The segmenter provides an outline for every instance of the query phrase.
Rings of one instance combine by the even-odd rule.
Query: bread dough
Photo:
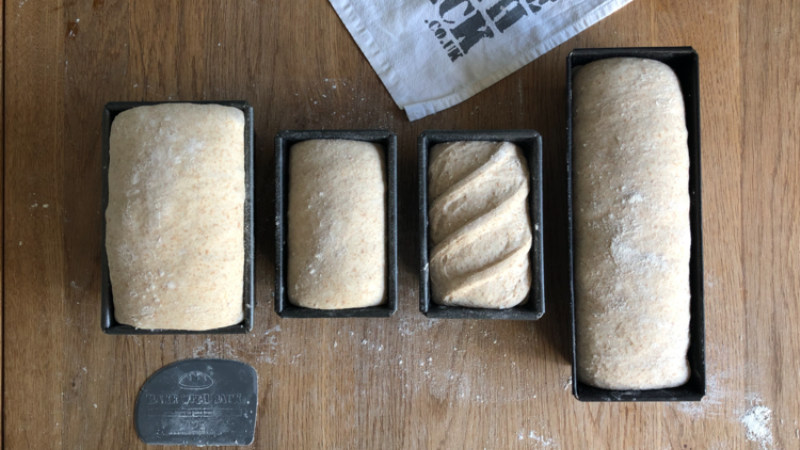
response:
[[[238,109],[218,105],[163,104],[134,108],[120,113],[113,121],[110,134],[109,200],[106,212],[107,229],[106,243],[116,321],[145,329],[206,330],[237,324],[243,320],[243,297],[244,247],[243,236],[245,188],[244,159],[244,114]]]
[[[516,145],[506,142],[454,142],[436,145],[431,151],[429,172],[430,222],[430,235],[434,246],[430,258],[430,272],[434,302],[439,304],[468,307],[501,309],[514,307],[527,299],[532,280],[529,257],[532,240],[527,198],[529,190],[529,173],[524,155]]]
[[[684,105],[678,78],[668,66],[658,61],[626,58],[601,60],[580,68],[574,79],[574,135],[575,287],[577,338],[577,371],[580,381],[605,389],[652,389],[678,386],[687,382],[689,375],[687,356],[690,314],[689,265],[691,240],[689,216],[690,201],[688,189],[689,163]]]
[[[288,225],[288,298],[291,303],[303,307],[319,309],[342,309],[375,306],[385,302],[386,259],[386,190],[382,147],[373,143],[343,140],[310,140],[293,145],[289,151],[290,167]]]

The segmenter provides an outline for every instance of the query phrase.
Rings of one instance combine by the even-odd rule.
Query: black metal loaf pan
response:
[[[424,131],[418,139],[420,256],[420,312],[431,318],[454,319],[519,320],[538,320],[544,313],[543,226],[542,195],[542,140],[538,132],[531,130],[479,130],[475,131]],[[526,302],[509,309],[487,309],[439,305],[430,298],[429,256],[430,244],[428,234],[428,169],[430,149],[437,144],[458,141],[487,141],[496,142],[507,141],[519,146],[527,160],[530,174],[530,189],[528,197],[529,213],[532,226],[533,241],[529,254],[532,277],[532,284]]]
[[[245,101],[209,101],[177,102],[111,102],[105,105],[103,113],[102,161],[103,179],[102,204],[102,246],[101,327],[105,333],[113,335],[203,334],[243,334],[249,332],[253,326],[254,290],[254,206],[253,153],[254,145],[253,108]],[[242,110],[245,116],[244,141],[245,189],[246,194],[244,208],[244,249],[245,255],[243,287],[243,321],[239,324],[217,329],[200,331],[157,329],[138,329],[131,326],[118,323],[115,319],[112,287],[110,282],[108,261],[105,243],[106,235],[105,211],[108,205],[108,175],[110,152],[110,135],[112,123],[116,116],[122,112],[140,106],[155,105],[165,103],[217,104]]]
[[[397,264],[397,139],[395,134],[386,130],[300,130],[294,131],[286,130],[280,132],[275,138],[276,244],[276,259],[275,312],[283,318],[346,318],[369,317],[388,317],[395,313],[398,307],[397,288],[398,269]],[[288,301],[287,286],[288,255],[287,242],[288,210],[288,195],[291,188],[289,155],[292,145],[303,141],[321,139],[362,141],[378,144],[383,148],[385,155],[386,183],[386,244],[387,266],[386,303],[371,307],[330,310],[314,309],[297,306]]]
[[[570,301],[572,336],[573,393],[579,401],[700,401],[706,393],[706,383],[704,316],[701,172],[701,136],[698,55],[691,47],[665,48],[618,48],[576,49],[567,57],[567,151],[569,251],[570,255]],[[645,390],[611,390],[596,388],[578,381],[577,369],[575,306],[573,203],[573,174],[572,157],[573,153],[572,116],[573,103],[572,78],[574,69],[594,61],[617,57],[630,57],[652,59],[665,63],[673,69],[679,79],[684,98],[690,162],[689,188],[690,196],[690,222],[692,243],[690,261],[690,286],[691,298],[690,345],[688,351],[688,358],[691,368],[690,379],[685,385],[667,389]]]

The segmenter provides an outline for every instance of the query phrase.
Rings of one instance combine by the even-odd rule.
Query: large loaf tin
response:
[[[253,108],[245,101],[213,101],[175,102],[112,102],[105,105],[102,122],[102,164],[103,175],[102,204],[102,246],[101,327],[105,333],[115,335],[186,334],[245,334],[253,328],[254,288],[254,240],[253,151],[254,147]],[[244,243],[245,261],[243,283],[243,305],[244,317],[241,323],[227,327],[211,330],[199,331],[156,329],[139,329],[119,323],[115,320],[112,288],[109,276],[108,260],[105,243],[106,233],[105,211],[108,205],[108,175],[110,151],[110,135],[112,123],[116,116],[122,112],[140,106],[155,105],[163,103],[217,104],[242,110],[245,116],[244,143],[245,187],[246,196],[244,207]]]
[[[570,303],[572,335],[572,363],[573,393],[578,400],[585,401],[700,401],[705,394],[706,370],[705,364],[702,218],[699,78],[697,53],[690,47],[674,48],[604,48],[576,49],[567,57],[567,141],[568,213],[570,264]],[[573,189],[573,135],[572,120],[573,100],[572,81],[574,69],[597,60],[617,57],[627,57],[653,59],[669,65],[678,77],[684,97],[690,162],[689,190],[690,194],[690,223],[692,244],[690,260],[690,284],[691,298],[690,345],[688,351],[688,358],[691,368],[690,379],[685,385],[667,389],[643,390],[611,390],[595,388],[577,380],[577,370],[574,268],[574,234],[572,201]]]
[[[276,257],[275,290],[274,304],[276,313],[284,318],[343,318],[366,317],[390,317],[398,308],[397,287],[398,270],[397,265],[397,139],[394,133],[384,130],[326,130],[292,131],[286,130],[279,133],[275,140],[275,153]],[[335,310],[314,309],[297,306],[288,301],[286,289],[288,264],[287,233],[288,203],[288,196],[291,182],[289,172],[289,155],[292,145],[305,140],[330,139],[361,141],[379,144],[384,149],[386,176],[386,245],[387,265],[386,302],[378,306]]]
[[[543,226],[542,195],[542,140],[538,132],[531,130],[483,130],[481,131],[426,131],[419,136],[418,147],[420,262],[420,312],[431,318],[515,320],[538,320],[544,313]],[[430,287],[429,258],[430,244],[428,234],[428,169],[430,149],[437,144],[458,141],[490,141],[494,142],[507,141],[519,146],[527,160],[530,174],[530,189],[528,201],[533,240],[529,255],[532,278],[532,285],[526,302],[509,309],[486,309],[439,305],[431,300]]]

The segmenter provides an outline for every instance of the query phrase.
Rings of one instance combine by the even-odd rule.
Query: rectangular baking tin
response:
[[[429,318],[456,319],[513,320],[538,320],[544,313],[543,226],[542,191],[542,140],[538,132],[531,130],[430,131],[422,132],[418,141],[420,256],[420,311]],[[533,226],[533,240],[529,255],[532,274],[532,285],[526,302],[509,309],[490,309],[440,305],[430,299],[429,261],[428,256],[431,247],[428,236],[428,169],[430,149],[437,144],[457,141],[471,141],[510,142],[519,146],[528,162],[530,177],[530,191],[528,196],[530,220]]]
[[[201,334],[243,334],[249,332],[253,326],[254,290],[254,213],[253,192],[254,186],[253,173],[254,169],[253,158],[254,140],[253,117],[253,108],[245,101],[208,101],[186,102],[174,101],[176,102],[111,102],[106,105],[103,112],[102,168],[103,176],[102,209],[103,213],[102,226],[102,246],[101,327],[105,333],[113,335]],[[108,205],[109,188],[108,183],[108,175],[110,152],[110,135],[112,123],[116,116],[122,112],[140,106],[155,105],[164,103],[172,103],[217,104],[242,110],[245,116],[244,141],[245,189],[246,194],[244,208],[244,252],[243,307],[244,317],[242,323],[222,328],[202,331],[157,329],[139,329],[119,323],[115,320],[112,288],[109,275],[108,261],[105,242],[106,236],[106,227],[105,212]]]
[[[698,55],[691,47],[665,48],[620,48],[576,49],[567,57],[567,139],[568,215],[570,265],[570,303],[572,334],[572,365],[573,393],[579,401],[700,401],[705,394],[706,371],[705,366],[702,219],[701,172],[701,136],[700,113]],[[616,57],[631,57],[657,60],[670,66],[678,77],[684,97],[690,162],[689,190],[690,194],[690,223],[692,243],[690,261],[690,288],[691,296],[690,345],[687,353],[692,372],[689,381],[683,386],[666,389],[644,390],[611,390],[596,388],[578,381],[577,374],[574,267],[574,234],[572,201],[573,177],[572,154],[573,150],[572,119],[573,98],[572,89],[572,76],[574,68],[597,60]]]
[[[345,318],[368,317],[388,317],[395,313],[398,307],[397,288],[398,271],[397,266],[397,139],[395,134],[386,130],[317,130],[299,131],[283,130],[275,138],[276,226],[276,263],[275,312],[283,318]],[[292,146],[300,141],[327,139],[362,141],[381,145],[385,153],[386,183],[386,239],[387,271],[386,300],[384,304],[370,307],[330,310],[314,309],[297,306],[288,301],[286,289],[287,284],[288,258],[287,240],[288,198],[290,186],[290,163],[289,154]]]

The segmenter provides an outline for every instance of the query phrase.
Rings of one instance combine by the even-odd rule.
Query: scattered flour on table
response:
[[[331,89],[337,89],[339,84],[340,84],[345,87],[349,86],[348,85],[347,82],[349,81],[345,78],[337,79],[331,79],[325,78],[324,81]],[[352,87],[350,87],[351,92],[356,90]]]
[[[709,375],[706,381],[706,395],[701,402],[681,402],[674,405],[678,411],[690,416],[694,419],[699,419],[710,416],[718,416],[722,415],[722,405],[726,396],[722,381],[730,375],[726,372],[717,374]]]
[[[276,333],[281,331],[281,329],[280,325],[277,325],[272,328],[268,329],[264,334],[265,335],[269,335],[273,333]]]
[[[207,338],[200,347],[193,348],[193,358],[199,358],[220,357],[222,349],[218,343],[209,338]]]
[[[726,390],[727,381],[743,371],[749,370],[747,366],[727,370],[723,367],[719,367],[719,359],[711,357],[707,368],[706,389],[706,395],[701,402],[682,402],[678,403],[674,406],[677,411],[687,415],[694,419],[702,419],[706,417],[718,417],[723,415],[723,405],[726,399],[732,396],[736,398],[735,391]],[[714,355],[722,355],[728,352],[729,349],[725,346],[716,344],[710,344],[707,350],[707,354]]]
[[[769,408],[762,405],[750,407],[744,415],[740,417],[740,421],[745,429],[747,439],[758,444],[760,448],[764,450],[772,448],[773,443],[772,426],[772,412]]]
[[[556,445],[552,438],[546,438],[542,436],[537,435],[534,431],[530,431],[527,438],[532,439],[543,447],[548,447]]]
[[[493,385],[483,381],[491,378],[491,374],[496,370],[494,366],[486,362],[482,363],[470,364],[471,368],[467,370],[461,365],[451,366],[449,361],[445,361],[442,366],[432,359],[426,363],[424,359],[415,365],[407,366],[408,370],[421,371],[425,382],[415,386],[415,391],[422,389],[426,390],[436,399],[442,401],[448,400],[461,402],[503,404],[532,401],[537,398],[537,394],[530,382],[513,382],[506,385]]]
[[[530,440],[534,443],[535,447],[540,449],[547,448],[557,448],[558,444],[551,438],[546,437],[538,434],[533,430],[527,431],[524,428],[517,432],[517,439],[521,441],[526,439],[526,438]]]
[[[398,330],[402,336],[411,336],[420,331],[426,331],[439,324],[439,319],[400,319]]]

